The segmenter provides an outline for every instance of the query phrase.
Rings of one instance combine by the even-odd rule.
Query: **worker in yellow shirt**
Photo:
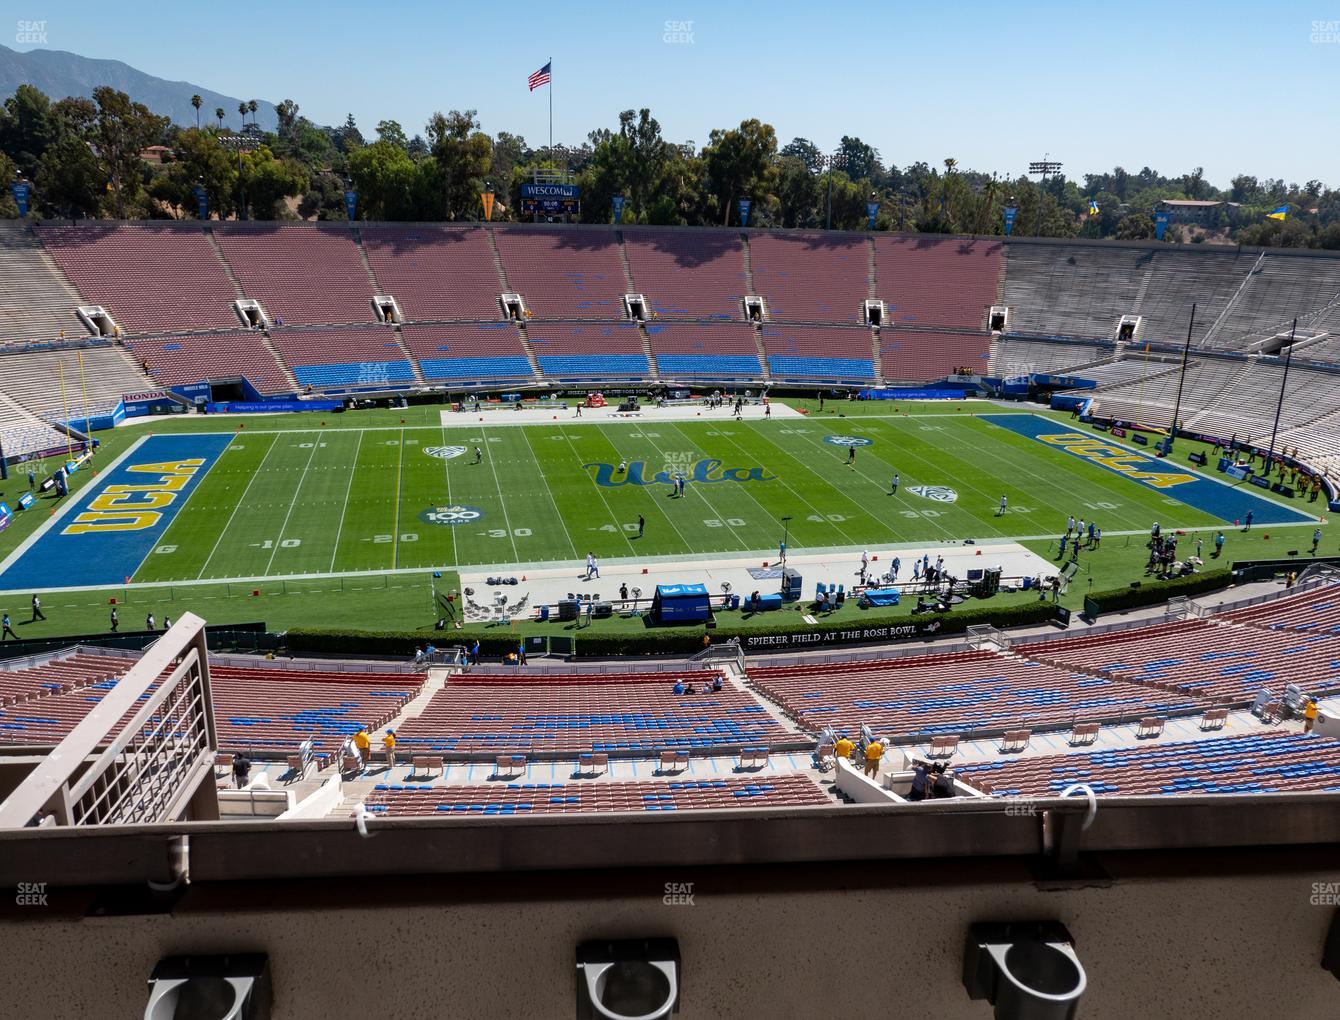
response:
[[[1315,699],[1309,698],[1303,713],[1305,722],[1304,729],[1304,733],[1310,733],[1313,729],[1318,713],[1318,708]]]
[[[834,747],[835,769],[836,767],[836,761],[840,759],[850,762],[852,754],[855,748],[855,744],[851,740],[844,736],[837,741]]]
[[[393,770],[395,766],[396,748],[396,737],[394,729],[388,729],[382,740],[387,759],[388,767],[388,771]]]
[[[877,740],[873,740],[866,745],[864,775],[877,778],[879,765],[884,751],[883,744]]]
[[[362,767],[366,768],[369,762],[370,756],[370,738],[365,725],[361,726],[353,738],[354,745],[360,757]]]

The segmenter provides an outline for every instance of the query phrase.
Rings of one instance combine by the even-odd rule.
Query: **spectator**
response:
[[[252,763],[244,753],[238,753],[234,759],[232,768],[234,783],[236,788],[241,789],[245,787],[247,783]]]
[[[682,680],[676,680],[673,690],[674,695],[684,695],[686,692],[686,686]]]
[[[395,729],[388,729],[382,740],[387,760],[387,770],[388,772],[394,769],[396,762],[396,738]]]
[[[688,695],[692,695],[697,693],[695,684],[691,682],[684,686],[684,693]]]
[[[929,782],[926,763],[918,761],[914,763],[913,776],[908,796],[909,801],[918,802],[927,799],[930,784]]]
[[[844,735],[835,743],[834,752],[835,759],[843,759],[850,762],[855,746],[854,742]]]
[[[943,763],[937,762],[933,768],[934,776],[932,787],[932,796],[936,799],[946,799],[955,797],[955,792],[952,777],[947,771]]]
[[[884,750],[883,743],[877,739],[869,742],[864,749],[865,760],[864,775],[877,779],[879,766]]]
[[[711,681],[710,688],[713,693],[719,693],[723,688],[724,684],[721,675],[719,674]]]
[[[366,725],[362,725],[354,735],[353,742],[356,751],[360,759],[360,767],[365,769],[370,759],[370,737],[367,731]]]

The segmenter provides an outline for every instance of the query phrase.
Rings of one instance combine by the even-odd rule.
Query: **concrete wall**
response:
[[[1217,1020],[1253,1017],[1332,1020],[1340,1013],[1340,982],[1319,967],[1322,943],[1336,907],[1313,904],[1312,882],[1337,881],[1334,858],[1315,850],[1281,854],[1208,854],[1169,863],[1129,854],[1104,860],[1111,885],[1045,890],[1019,860],[895,862],[610,871],[604,874],[543,873],[194,886],[167,914],[96,916],[100,902],[74,890],[54,890],[46,907],[0,907],[8,1015],[54,1018],[142,1016],[148,975],[160,957],[183,952],[264,951],[270,956],[275,992],[274,1020],[362,1016],[561,1019],[574,1016],[574,949],[590,937],[677,936],[683,957],[682,1020],[840,1016],[986,1018],[991,1008],[968,999],[961,982],[964,934],[971,921],[1001,919],[1057,919],[1069,926],[1090,985],[1080,1012],[1084,1020]],[[692,883],[692,905],[664,905],[665,883]]]

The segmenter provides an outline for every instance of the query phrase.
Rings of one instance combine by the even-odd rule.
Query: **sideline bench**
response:
[[[929,757],[951,757],[957,750],[960,740],[960,735],[943,735],[933,737],[927,753]]]
[[[602,770],[608,774],[609,768],[609,760],[608,753],[602,752],[580,753],[574,775],[595,775]]]
[[[493,776],[498,777],[505,774],[514,775],[525,770],[527,762],[526,755],[512,754],[514,755],[498,755],[495,759],[495,768]]]
[[[681,750],[668,750],[660,752],[658,772],[675,771],[682,771],[686,769],[689,761],[689,752]]]
[[[1069,745],[1074,746],[1082,746],[1094,744],[1101,728],[1099,723],[1095,722],[1074,723],[1069,739]]]
[[[767,747],[741,748],[737,765],[737,770],[742,770],[765,767],[769,763],[770,752]]]

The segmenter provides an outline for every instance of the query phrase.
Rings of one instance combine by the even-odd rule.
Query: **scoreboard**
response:
[[[533,183],[521,185],[521,211],[525,214],[536,214],[557,215],[561,214],[576,215],[580,214],[580,186],[573,184],[545,183]]]

